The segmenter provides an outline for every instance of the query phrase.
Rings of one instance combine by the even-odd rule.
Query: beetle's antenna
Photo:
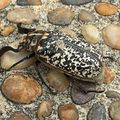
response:
[[[17,23],[18,33],[23,34],[29,34],[27,33],[35,31],[34,27],[33,29],[29,29],[27,28],[21,27],[21,23],[19,23],[18,25]]]
[[[27,60],[36,55],[33,53],[31,54],[30,55],[25,57],[16,63],[11,66],[8,70],[10,70],[17,65],[25,60]]]
[[[15,49],[10,46],[4,46],[6,47],[2,47],[0,50],[0,57],[6,52],[8,51],[19,52],[19,49]]]

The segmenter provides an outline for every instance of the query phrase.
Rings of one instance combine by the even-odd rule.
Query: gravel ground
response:
[[[26,25],[26,27],[33,27],[39,29],[48,30],[52,30],[60,28],[62,28],[62,26],[58,26],[48,23],[47,19],[47,15],[48,11],[52,10],[58,7],[64,6],[67,8],[71,8],[71,10],[75,12],[75,17],[71,24],[67,27],[73,30],[77,33],[80,34],[81,30],[80,31],[81,26],[86,23],[80,22],[78,22],[77,17],[81,9],[85,9],[91,11],[92,11],[96,18],[96,21],[93,23],[101,30],[106,26],[112,23],[119,23],[119,13],[116,13],[118,14],[107,17],[101,16],[96,13],[94,9],[95,4],[98,0],[95,1],[84,5],[78,6],[66,6],[61,3],[62,2],[56,2],[59,0],[42,0],[42,6],[34,7],[30,7],[33,8],[40,16],[39,21],[31,25]],[[0,120],[5,120],[15,111],[22,111],[28,115],[33,119],[31,120],[36,120],[36,113],[38,105],[41,101],[42,100],[47,99],[51,99],[55,101],[54,107],[51,115],[45,120],[59,120],[57,111],[60,104],[72,103],[70,95],[69,90],[66,90],[65,92],[54,95],[49,94],[49,91],[47,91],[33,103],[28,105],[26,105],[16,104],[8,100],[0,93]],[[106,109],[107,111],[108,109],[108,107],[113,100],[114,102],[114,99],[108,99],[105,94],[106,93],[102,93],[96,95],[95,99],[91,100],[90,102],[83,105],[76,105],[77,108],[79,112],[79,120],[86,120],[87,114],[89,110],[94,103],[99,102],[99,101],[105,105]],[[112,63],[108,60],[104,60],[104,63],[108,65],[110,68],[114,69],[116,73],[116,77],[114,81],[110,84],[103,84],[99,87],[102,88],[100,89],[105,88],[105,91],[110,90],[114,90],[120,92],[120,64],[116,63],[117,62],[112,62]],[[120,54],[119,50],[112,50],[110,47],[106,46],[101,37],[100,40],[99,45],[99,49],[102,51],[103,55],[108,55],[112,56],[117,60],[120,62]],[[14,24],[9,22],[6,18],[6,16],[9,10],[13,9],[15,7],[21,7],[16,5],[16,0],[12,0],[10,6],[0,12],[0,19],[2,19],[2,23],[3,25],[10,24]],[[5,45],[14,41],[16,41],[20,39],[22,35],[19,35],[16,30],[13,34],[8,37],[1,37],[0,35],[0,46]],[[34,66],[31,66],[31,67],[24,70],[20,70],[17,72],[22,72],[29,73],[26,71],[30,70],[29,71],[33,76],[37,76],[36,72],[35,71]],[[5,77],[12,73],[17,71],[10,71],[0,75],[0,85],[1,85]],[[120,8],[120,5],[119,0],[111,0],[114,4]],[[108,117],[108,110],[106,113],[106,114],[108,118],[106,119],[110,120],[109,115]],[[104,1],[106,0],[101,0]]]

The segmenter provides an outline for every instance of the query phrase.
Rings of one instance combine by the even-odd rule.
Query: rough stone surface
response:
[[[72,5],[80,5],[88,3],[94,1],[92,0],[61,0],[63,4]]]
[[[7,15],[7,19],[12,22],[16,23],[31,24],[35,21],[39,20],[38,19],[38,15],[35,14],[32,9],[28,8],[16,8],[13,10],[9,11]]]
[[[98,103],[93,104],[92,108],[90,109],[87,116],[87,120],[107,120],[106,112],[105,107],[104,105],[98,102]]]
[[[112,119],[113,120],[120,120],[120,100],[118,101],[112,102],[109,108],[109,112],[110,116]]]
[[[48,14],[48,21],[53,24],[58,25],[69,25],[72,21],[74,17],[74,13],[69,9],[62,7],[58,8],[57,8],[52,11],[51,10]]]

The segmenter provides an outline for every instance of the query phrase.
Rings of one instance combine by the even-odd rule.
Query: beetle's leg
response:
[[[51,94],[56,95],[58,93],[56,92],[49,87],[44,80],[44,79],[39,71],[37,65],[38,67],[37,63],[38,64],[36,61],[35,68],[35,69],[38,75],[41,80],[42,84],[44,84],[49,90]],[[39,60],[39,62],[40,62],[40,61]]]
[[[0,50],[0,58],[5,52],[9,51],[18,52],[20,51],[17,49],[15,49],[10,46],[4,46],[6,47],[2,47]]]
[[[23,34],[29,34],[27,33],[35,31],[34,27],[33,29],[29,29],[27,28],[21,27],[21,24],[17,24],[18,29],[18,33]]]
[[[78,87],[82,90],[84,94],[86,94],[90,92],[100,93],[104,92],[104,89],[100,90],[102,89],[96,89],[96,86],[95,88],[96,84],[95,83],[91,83],[86,81],[81,81],[75,80],[73,81],[79,83],[75,85],[80,85]],[[90,86],[90,85],[94,87],[89,88],[88,85]],[[86,86],[86,87],[85,88],[85,86]]]

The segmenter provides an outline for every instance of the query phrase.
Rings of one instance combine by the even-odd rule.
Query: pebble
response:
[[[26,51],[16,52],[18,53],[11,51],[7,51],[9,52],[5,52],[1,57],[0,60],[0,64],[3,69],[7,70],[13,65],[19,61],[30,55],[31,53]],[[36,59],[34,55],[33,57],[32,57],[29,59],[25,60],[17,65],[13,67],[12,66],[12,70],[17,70],[22,69],[28,67],[32,65],[36,62]],[[18,48],[19,41],[16,41],[8,45],[16,49],[17,48]]]
[[[94,0],[61,0],[63,4],[72,5],[79,5],[86,4],[93,1]]]
[[[25,114],[21,112],[17,111],[18,112],[15,112],[10,116],[11,117],[6,120],[31,120],[31,118]]]
[[[87,42],[92,43],[90,44],[94,44],[98,42],[99,36],[99,32],[98,28],[94,25],[90,24],[86,25],[83,25],[81,29],[82,34]]]
[[[41,102],[38,108],[37,115],[39,119],[40,120],[45,120],[45,117],[47,117],[51,114],[53,107],[53,101],[51,100],[45,100]]]
[[[14,102],[19,103],[23,103],[28,104],[34,101],[35,101],[38,96],[41,96],[42,92],[42,89],[38,82],[33,79],[34,78],[29,77],[26,75],[21,74],[17,73],[19,74],[15,73],[17,74],[12,74],[5,79],[3,83],[1,89],[2,89],[2,93],[6,96],[5,97]]]
[[[106,67],[104,67],[103,71],[104,69],[104,78],[103,82],[107,84],[109,84],[115,79],[116,75],[114,70],[110,68]]]
[[[7,17],[8,20],[14,23],[20,23],[27,24],[31,24],[35,21],[38,21],[38,15],[34,13],[34,11],[32,9],[28,8],[16,8],[8,12]]]
[[[47,75],[46,78],[48,82],[51,87],[55,88],[55,90],[57,90],[59,92],[63,92],[64,91],[69,87],[70,83],[70,82],[64,74],[65,73],[62,73],[56,70],[50,70]]]
[[[71,94],[72,101],[76,104],[80,105],[83,104],[87,103],[88,102],[94,98],[95,96],[95,92],[87,92],[87,93],[84,91],[95,90],[96,90],[96,85],[92,83],[88,82],[86,82],[80,81],[82,82],[78,81],[76,81],[72,83]]]
[[[90,12],[83,9],[82,9],[79,14],[78,19],[79,21],[88,22],[94,22],[95,20],[95,16],[90,13]]]
[[[73,12],[69,9],[62,7],[58,8],[57,8],[49,12],[48,13],[48,21],[53,24],[58,25],[60,25],[64,26],[65,25],[69,25],[72,21],[74,17],[74,12]]]
[[[79,116],[78,111],[75,105],[73,104],[66,104],[64,105],[60,105],[58,109],[58,113],[60,118],[60,120],[79,120]]]
[[[109,112],[110,116],[112,119],[113,120],[120,120],[120,100],[118,101],[112,102],[109,107]]]
[[[107,26],[103,29],[102,34],[102,36],[106,44],[112,48],[117,49],[119,49],[120,51],[120,38],[119,40],[120,36],[120,24],[111,24]]]
[[[23,6],[32,5],[41,5],[42,4],[41,0],[17,0],[17,5]]]
[[[10,4],[11,0],[0,0],[0,10],[5,8]]]
[[[112,4],[103,2],[104,3],[100,3],[96,4],[95,9],[98,14],[105,16],[109,16],[117,13],[118,11],[118,10],[117,6],[116,6]]]
[[[107,120],[106,111],[105,106],[99,102],[98,102],[94,104],[93,105],[89,111],[87,116],[87,120]]]
[[[0,26],[0,35],[4,36],[5,37],[9,36],[11,34],[15,31],[15,27],[10,25],[6,26]]]
[[[105,92],[107,98],[108,97],[109,98],[120,99],[120,93],[116,91],[110,90],[109,90]]]

